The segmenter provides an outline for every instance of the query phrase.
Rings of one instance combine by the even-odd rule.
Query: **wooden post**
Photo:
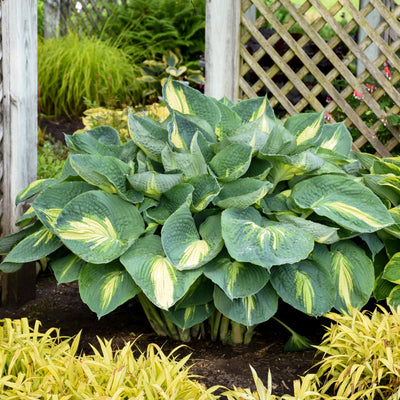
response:
[[[2,101],[0,105],[1,109],[2,119],[0,124],[2,133],[1,154],[3,162],[3,176],[1,184],[2,203],[1,234],[6,235],[16,231],[15,222],[23,211],[24,205],[15,206],[16,195],[31,182],[36,179],[37,167],[37,94],[38,87],[37,80],[37,0],[1,0],[2,62]],[[2,301],[6,303],[20,303],[34,296],[35,285],[34,276],[23,270],[13,274],[3,274],[1,279],[2,287]]]
[[[206,50],[205,59],[206,65],[205,72],[206,78],[205,93],[218,99],[224,96],[237,102],[239,90],[239,53],[240,19],[240,1],[236,0],[207,0],[206,7],[206,40],[205,44]]]

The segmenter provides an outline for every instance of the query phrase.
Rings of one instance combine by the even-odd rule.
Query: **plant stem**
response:
[[[232,344],[242,344],[243,342],[243,335],[245,331],[246,328],[241,324],[231,320],[231,337],[230,339]]]
[[[185,343],[190,342],[191,340],[191,334],[190,329],[179,329],[178,327],[179,331],[179,336],[181,341]]]
[[[248,344],[250,343],[255,331],[255,329],[257,325],[253,325],[248,327],[247,327],[246,331],[244,335],[243,345],[244,344]]]
[[[228,337],[230,320],[227,317],[223,316],[222,317],[220,323],[220,331],[219,336],[222,343],[225,344],[227,343],[229,338]]]
[[[169,336],[169,332],[163,320],[157,311],[156,307],[149,301],[145,295],[142,292],[138,294],[138,298],[148,320],[151,326],[155,333],[159,336]]]
[[[210,329],[211,339],[212,341],[216,341],[218,337],[218,331],[219,331],[222,314],[218,311],[215,311],[212,315],[209,320],[210,324]]]

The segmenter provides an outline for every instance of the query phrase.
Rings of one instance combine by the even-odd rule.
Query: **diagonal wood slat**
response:
[[[320,0],[306,0],[298,9],[288,0],[275,0],[268,8],[262,0],[242,0],[240,51],[241,63],[239,84],[242,98],[249,98],[267,93],[272,106],[285,118],[299,112],[325,110],[333,115],[332,122],[343,120],[352,133],[354,141],[353,149],[357,151],[369,151],[381,156],[400,155],[400,132],[398,126],[386,122],[389,116],[399,114],[400,110],[400,60],[399,56],[400,46],[400,7],[391,0],[371,0],[360,10],[356,9],[350,0],[337,0],[328,10]],[[284,7],[290,15],[283,25],[275,15],[279,7]],[[366,50],[372,43],[380,49],[376,60],[369,59]],[[374,10],[378,11],[381,18],[373,28],[368,21],[369,14]],[[342,24],[337,20],[337,16],[344,7],[350,14],[350,18]],[[327,25],[332,28],[334,35],[328,39],[323,38],[319,32]],[[252,22],[244,13],[252,6],[257,8],[257,18]],[[362,28],[366,35],[362,41],[357,42],[357,37],[353,32]],[[357,76],[355,67],[357,62],[365,67]],[[390,79],[385,75],[384,66],[389,66],[392,75]],[[371,94],[367,89],[366,83],[377,87]],[[354,99],[353,91],[361,93],[362,99]],[[295,25],[298,32],[300,27],[302,34],[291,33]],[[309,10],[313,10],[313,19],[308,18]],[[332,101],[328,104],[324,101],[329,97]]]

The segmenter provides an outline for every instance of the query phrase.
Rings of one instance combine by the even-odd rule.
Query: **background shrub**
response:
[[[59,116],[64,114],[70,116],[79,116],[86,109],[85,100],[102,105],[122,105],[139,100],[139,90],[135,81],[138,71],[123,51],[110,43],[96,38],[81,37],[71,32],[66,36],[44,40],[39,43],[38,56],[38,78],[40,86],[40,94],[39,98],[41,112],[48,116]]]

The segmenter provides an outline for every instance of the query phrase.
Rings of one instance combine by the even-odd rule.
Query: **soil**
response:
[[[122,347],[125,342],[135,340],[138,347],[143,352],[149,343],[158,343],[167,354],[181,343],[169,339],[155,336],[137,300],[132,299],[109,314],[98,320],[96,316],[80,299],[77,282],[58,285],[51,273],[46,271],[38,276],[36,286],[36,298],[19,307],[10,307],[0,306],[0,318],[15,318],[28,317],[31,322],[37,320],[41,321],[43,330],[53,327],[59,328],[62,336],[72,336],[81,331],[81,350],[87,353],[91,352],[91,345],[97,345],[97,337],[112,339],[115,348]],[[266,386],[269,371],[271,371],[273,386],[273,393],[277,395],[292,394],[293,382],[310,369],[315,362],[315,351],[285,352],[283,347],[291,335],[278,323],[272,319],[258,326],[252,341],[249,345],[225,345],[205,339],[194,340],[178,351],[183,356],[191,352],[190,364],[192,374],[199,375],[197,379],[208,387],[219,385],[229,388],[238,387],[255,389],[249,365],[255,369]],[[323,325],[329,325],[327,320],[309,317],[280,302],[277,317],[316,344],[320,343],[324,330]],[[83,127],[81,121],[77,119],[64,121],[40,120],[40,127],[57,140],[63,140],[63,133],[70,134]]]

